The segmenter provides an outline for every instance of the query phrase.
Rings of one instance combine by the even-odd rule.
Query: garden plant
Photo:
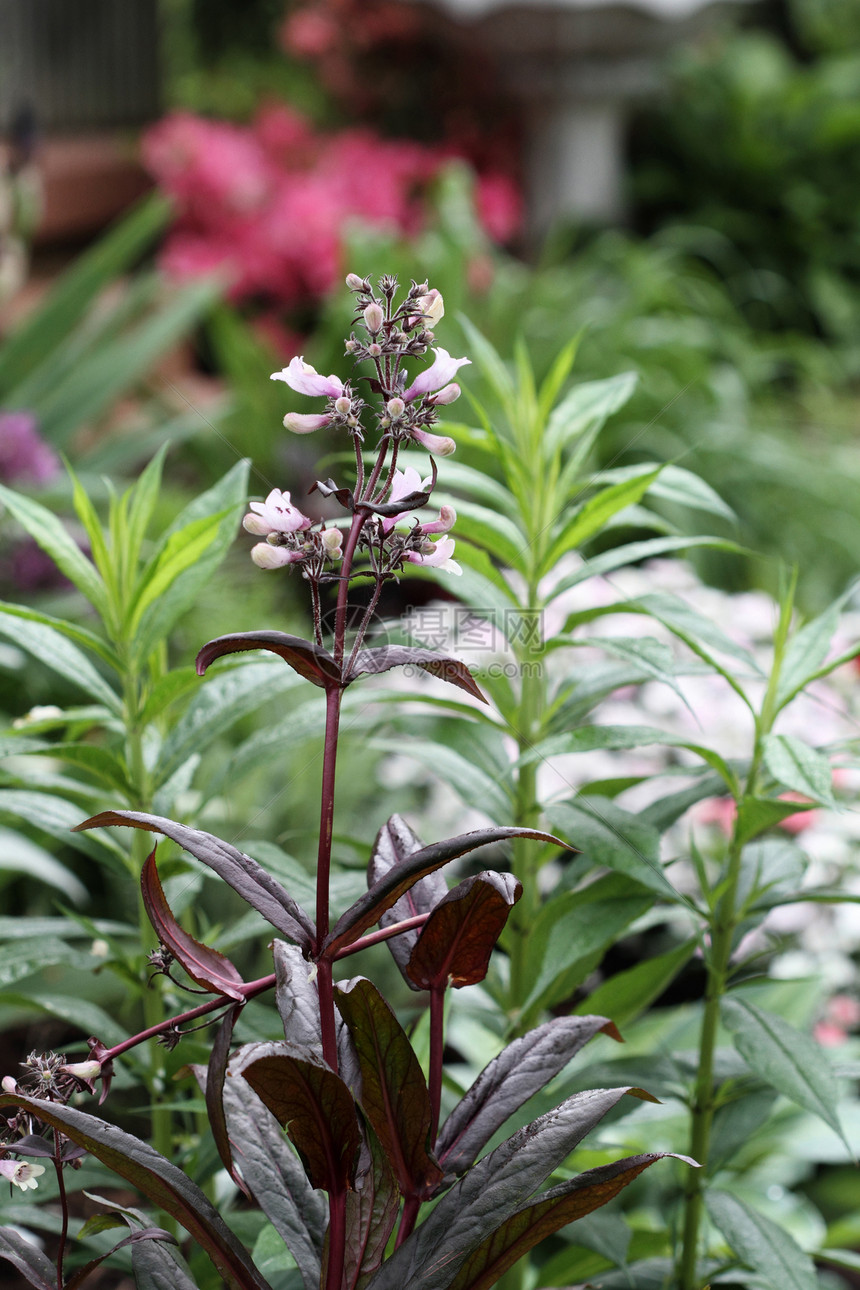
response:
[[[54,757],[91,782],[63,775],[6,790],[8,812],[58,834],[75,823],[79,844],[140,876],[142,917],[161,943],[150,960],[160,979],[138,1034],[94,1038],[82,1059],[34,1053],[3,1081],[4,1176],[28,1190],[56,1175],[59,1251],[55,1263],[20,1233],[21,1205],[5,1220],[0,1251],[36,1286],[79,1286],[109,1249],[86,1261],[70,1235],[69,1170],[87,1152],[185,1228],[227,1285],[485,1287],[497,1282],[699,1290],[709,1284],[808,1289],[822,1284],[812,1260],[852,1267],[852,1250],[794,1238],[763,1206],[762,1160],[791,1150],[773,1143],[788,1115],[805,1112],[841,1135],[838,1072],[794,1017],[809,1010],[810,987],[768,978],[768,918],[800,898],[824,909],[851,896],[819,878],[783,824],[835,803],[832,770],[852,766],[851,738],[831,749],[808,738],[823,681],[859,652],[839,626],[847,596],[802,625],[787,577],[768,651],[756,650],[671,590],[624,591],[617,572],[690,547],[738,547],[679,527],[694,513],[731,519],[725,503],[689,471],[655,462],[592,470],[592,452],[604,426],[634,391],[630,374],[566,387],[577,346],[571,341],[539,383],[522,344],[512,372],[480,333],[465,323],[469,349],[488,395],[471,422],[434,424],[459,395],[458,372],[469,363],[441,349],[422,367],[444,309],[437,290],[349,276],[355,314],[345,349],[358,374],[322,376],[298,357],[274,377],[320,404],[284,417],[290,432],[346,437],[355,483],[317,479],[328,518],[314,522],[276,488],[244,516],[259,568],[291,572],[309,590],[311,639],[267,629],[220,636],[199,651],[196,670],[209,675],[171,732],[165,716],[192,691],[191,668],[167,670],[164,636],[224,555],[246,485],[241,467],[197,502],[147,551],[145,536],[162,463],[156,460],[129,494],[113,500],[106,534],[80,487],[75,500],[92,547],[93,565],[46,509],[7,488],[1,500],[99,608],[105,636],[28,608],[4,606],[3,633],[77,685],[89,686],[99,710],[46,714],[8,740],[15,766]],[[264,848],[265,866],[226,841],[161,813],[184,814],[198,750],[280,687],[319,698],[238,744],[220,788],[259,764],[278,764],[325,705],[314,917],[301,908],[289,868]],[[399,814],[382,824],[371,852],[365,894],[334,910],[335,769],[345,713],[366,723],[369,747],[430,767],[490,824],[425,846]],[[171,1247],[179,1227],[110,1200],[80,1234],[86,1247],[103,1227],[124,1225],[139,1285],[209,1288],[213,1275],[184,1243],[191,1271]],[[254,980],[199,937],[182,890],[210,869],[256,911],[242,936],[273,943],[274,964]],[[642,716],[651,692],[667,693],[683,715],[687,686],[722,685],[745,723],[730,751],[694,720],[662,730]],[[165,1059],[189,1050],[219,1159],[208,1164],[182,1144],[164,1094]],[[385,586],[409,572],[457,590],[451,653],[420,605],[398,624],[381,618]],[[153,1109],[152,1145],[81,1109],[82,1097],[130,1073],[146,1085]],[[393,1009],[367,977],[343,978],[340,961],[383,942],[420,1007]],[[442,874],[450,860],[511,841],[516,874],[472,868],[450,889]],[[663,946],[616,973],[604,964],[618,944],[648,926],[662,932]],[[681,832],[689,812],[716,799],[730,832],[724,840]],[[146,846],[146,831],[168,837],[194,859],[179,881]],[[697,966],[705,997],[695,1008],[650,1007]],[[272,990],[284,1040],[247,1021]],[[640,1175],[627,1225],[617,1213],[594,1214]],[[268,1220],[243,1247],[241,1209],[253,1199]],[[183,1008],[166,1005],[186,986],[207,996]],[[108,829],[137,828],[128,857]],[[133,938],[133,929],[90,925],[90,934]],[[628,720],[613,719],[609,703],[626,692]],[[209,1050],[190,1032],[219,1022]],[[90,732],[89,740],[39,738],[56,730]],[[530,1271],[519,1259],[550,1236]],[[631,1056],[610,1055],[622,1027]],[[624,759],[657,748],[648,769]],[[460,659],[479,640],[475,669]],[[665,1154],[682,1160],[643,1172]]]

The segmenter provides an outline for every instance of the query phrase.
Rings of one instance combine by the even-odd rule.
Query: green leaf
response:
[[[771,775],[786,788],[817,801],[832,809],[837,806],[832,792],[832,769],[828,758],[822,753],[797,737],[770,734],[763,739],[764,758],[765,764]]]
[[[652,497],[711,513],[735,523],[737,518],[730,506],[699,476],[679,466],[669,463],[662,465],[661,474],[649,490]],[[591,477],[594,483],[617,483],[630,478],[644,469],[653,469],[661,463],[651,462],[600,471]]]
[[[472,502],[455,498],[440,497],[439,502],[448,501],[455,506],[457,515],[454,536],[471,542],[487,550],[498,560],[507,566],[522,572],[525,566],[525,558],[528,548],[528,540],[516,525],[503,514]]]
[[[768,829],[778,824],[788,816],[802,812],[807,809],[802,803],[773,799],[753,797],[744,797],[739,804],[736,837],[741,845],[757,837]]]
[[[158,763],[158,783],[165,782],[194,752],[201,752],[242,717],[254,711],[264,703],[273,703],[276,697],[300,686],[302,680],[291,669],[282,667],[277,663],[250,662],[219,672],[203,682],[195,676],[197,692],[189,707],[169,734],[160,751]]]
[[[118,656],[107,642],[86,628],[66,620],[53,617],[32,607],[0,601],[0,609],[4,616],[44,625],[59,634],[93,652],[115,671],[120,671],[121,665]]]
[[[736,1048],[753,1071],[790,1100],[821,1118],[840,1137],[850,1155],[851,1150],[841,1126],[837,1112],[838,1088],[824,1052],[813,1039],[774,1014],[767,1012],[744,1000],[735,992],[724,998],[721,1007],[723,1022],[733,1035]]]
[[[5,1094],[0,1096],[0,1107],[22,1107],[32,1113],[36,1119],[64,1133],[180,1223],[196,1243],[206,1251],[229,1290],[270,1290],[235,1237],[203,1192],[182,1171],[149,1146],[113,1125],[68,1106],[40,1099]]]
[[[607,948],[629,924],[648,910],[654,902],[654,894],[616,874],[604,876],[583,889],[554,896],[545,902],[536,919],[527,946],[528,979],[533,982],[530,993],[523,1006],[523,1016],[529,1016],[540,1007],[549,1007],[567,997],[600,960]]]
[[[637,883],[677,902],[680,898],[664,875],[660,859],[660,838],[656,829],[625,811],[608,799],[579,796],[572,800],[548,804],[546,814],[551,823],[572,845],[586,854],[593,864],[605,866],[626,875]]]
[[[638,502],[660,473],[659,469],[645,472],[636,478],[608,487],[589,499],[555,535],[541,565],[541,573],[549,572],[568,551],[578,548],[601,531],[611,518],[629,506]]]
[[[233,512],[231,507],[210,516],[201,517],[172,535],[156,560],[145,570],[138,588],[137,595],[130,609],[128,622],[130,633],[135,631],[146,609],[169,589],[181,574],[199,561],[215,539],[219,531],[221,520]]]
[[[515,415],[516,393],[513,381],[503,361],[497,351],[468,318],[461,314],[458,321],[466,334],[469,350],[474,360],[507,414],[508,418],[512,421]]]
[[[674,949],[646,960],[632,968],[616,974],[599,986],[573,1009],[575,1013],[596,1013],[610,1017],[618,1027],[622,1028],[641,1014],[660,996],[689,961],[697,947],[698,938],[692,938]]]
[[[498,821],[511,818],[513,787],[509,779],[500,783],[454,749],[432,740],[409,739],[406,743],[401,739],[377,739],[371,741],[373,747],[386,751],[394,751],[421,763],[452,787],[466,804],[482,811],[492,819]]]
[[[74,874],[43,848],[19,832],[0,827],[0,872],[18,872],[26,874],[32,879],[57,888],[74,904],[83,905],[88,898],[87,890]]]
[[[92,956],[61,941],[32,940],[28,941],[16,941],[0,948],[0,985],[5,989],[49,966],[63,964],[83,971],[92,970],[94,963]]]
[[[133,262],[166,224],[170,209],[169,203],[161,194],[149,196],[91,248],[76,258],[52,288],[48,296],[28,318],[4,339],[0,354],[0,388],[3,392],[3,402],[8,406],[20,405],[14,394],[14,389],[40,361],[47,357],[71,330],[78,326],[83,313],[98,294]]]
[[[817,1290],[819,1284],[812,1259],[802,1251],[788,1232],[725,1191],[714,1190],[706,1193],[706,1202],[709,1215],[741,1262],[766,1278],[773,1290]]]
[[[351,1036],[361,1071],[359,1103],[379,1139],[404,1196],[418,1196],[435,1187],[442,1180],[442,1171],[427,1150],[431,1119],[431,1103],[426,1080],[406,1035],[386,1001],[369,980],[358,978],[335,988],[335,1001]]]
[[[201,588],[210,581],[226,555],[236,536],[238,513],[247,499],[249,462],[242,459],[218,483],[192,501],[162,536],[156,547],[150,567],[155,566],[173,535],[180,533],[200,518],[223,515],[214,537],[197,560],[178,574],[168,588],[152,602],[143,614],[135,644],[138,659],[145,659],[195,600]]]
[[[551,454],[602,427],[606,420],[630,399],[639,377],[633,372],[626,372],[607,379],[583,383],[574,387],[553,410],[549,418],[544,438],[545,452]]]
[[[52,670],[67,679],[119,715],[122,710],[122,700],[96,670],[86,656],[64,635],[45,623],[0,610],[0,632]]]
[[[838,628],[842,606],[855,589],[853,584],[820,615],[808,623],[789,638],[783,655],[776,698],[776,711],[781,710],[817,674],[829,651],[831,642]]]
[[[0,816],[12,816],[26,821],[46,833],[96,859],[115,863],[118,858],[125,867],[126,858],[125,851],[109,835],[99,831],[86,837],[72,832],[79,821],[81,808],[53,794],[21,789],[0,789]]]
[[[87,558],[56,516],[40,504],[0,484],[0,502],[92,604],[104,619],[108,614],[108,598],[104,582],[95,567]]]
[[[580,583],[594,576],[602,576],[615,569],[673,552],[702,547],[739,554],[746,554],[746,550],[736,543],[712,536],[682,536],[653,538],[626,544],[587,558],[582,565],[573,572],[564,576],[551,590],[551,599],[556,598]]]
[[[98,780],[112,787],[129,799],[135,796],[134,790],[130,784],[125,764],[118,756],[106,749],[91,744],[79,743],[58,743],[31,750],[32,754],[59,760],[82,769]]]
[[[164,444],[158,451],[143,471],[131,492],[128,516],[127,549],[127,566],[129,570],[134,569],[139,561],[142,544],[159,495],[164,461],[167,453],[168,445]]]

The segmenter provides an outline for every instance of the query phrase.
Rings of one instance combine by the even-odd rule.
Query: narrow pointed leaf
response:
[[[371,887],[394,867],[422,848],[423,844],[402,817],[394,814],[378,832],[368,866],[368,886]],[[380,927],[385,928],[431,910],[448,892],[447,883],[440,872],[436,871],[415,882],[379,919]],[[406,972],[406,966],[419,933],[417,928],[389,939],[386,943],[404,979],[411,989],[417,989]]]
[[[801,813],[811,809],[811,804],[768,798],[744,796],[739,804],[736,831],[737,841],[743,844],[757,837],[768,829],[778,824],[790,815]]]
[[[809,1036],[798,1030],[780,1017],[759,1008],[734,994],[723,999],[721,1009],[723,1022],[733,1034],[735,1045],[749,1067],[769,1084],[798,1105],[818,1116],[840,1137],[850,1154],[851,1150],[841,1126],[837,1111],[838,1091],[835,1078],[819,1045]]]
[[[111,1248],[79,1268],[64,1284],[64,1290],[79,1290],[85,1284],[91,1273],[97,1269],[104,1261],[118,1250],[129,1245],[134,1246],[146,1242],[151,1243],[177,1245],[176,1239],[165,1230],[155,1227],[134,1230]],[[177,1290],[182,1281],[176,1281]]]
[[[76,825],[74,831],[110,825],[133,827],[163,834],[211,868],[279,931],[305,948],[310,949],[315,936],[314,924],[284,889],[261,865],[226,842],[208,833],[190,828],[160,816],[128,811],[107,811]]]
[[[678,895],[665,876],[660,861],[660,839],[658,831],[605,798],[580,796],[573,800],[552,804],[546,809],[551,823],[566,833],[578,848],[596,864],[602,865],[622,873],[663,896],[678,901]]]
[[[120,1177],[143,1193],[152,1203],[173,1216],[206,1252],[223,1279],[228,1290],[270,1290],[241,1245],[202,1191],[182,1171],[148,1145],[101,1119],[58,1103],[16,1095],[0,1094],[0,1108],[20,1106],[31,1112],[36,1119],[64,1133]]]
[[[522,896],[522,884],[512,875],[486,871],[463,880],[435,907],[421,931],[409,960],[407,971],[414,984],[421,989],[443,988],[449,982],[455,988],[476,984],[486,976],[491,954],[513,906]]]
[[[285,1043],[278,1053],[251,1061],[242,1069],[242,1075],[284,1128],[302,1158],[312,1187],[341,1193],[352,1185],[361,1138],[354,1101],[345,1083],[311,1050]]]
[[[39,1290],[56,1290],[56,1270],[50,1260],[33,1242],[26,1239],[13,1227],[0,1227],[0,1258],[12,1264],[25,1279]]]
[[[397,1218],[401,1198],[390,1165],[375,1133],[369,1126],[354,1189],[346,1194],[346,1228],[343,1290],[360,1290],[381,1265],[388,1240]],[[320,1283],[324,1286],[327,1267],[328,1243],[327,1242]]]
[[[107,592],[103,580],[90,560],[86,557],[58,518],[44,506],[0,484],[0,502],[92,604],[102,616],[106,616],[108,604]]]
[[[324,648],[302,638],[275,631],[262,630],[221,636],[207,643],[198,653],[196,663],[198,674],[202,676],[213,661],[226,655],[244,651],[264,649],[277,654],[304,678],[323,688],[332,683],[341,684],[340,670],[331,655]]]
[[[402,1194],[413,1196],[426,1192],[442,1180],[442,1172],[428,1152],[431,1111],[429,1093],[423,1073],[404,1031],[386,1002],[369,980],[359,978],[335,990],[335,1000],[352,1038],[362,1071],[361,1107],[377,1135],[395,1174]]]
[[[411,888],[413,884],[457,857],[483,846],[521,837],[550,843],[565,849],[568,845],[557,837],[537,830],[508,827],[492,827],[475,831],[428,845],[413,853],[379,879],[339,920],[326,942],[326,953],[332,956],[345,947],[380,919],[381,915]]]
[[[151,1241],[135,1244],[132,1249],[132,1268],[136,1290],[197,1290],[196,1284],[174,1250],[163,1242]]]
[[[157,842],[144,864],[141,875],[141,890],[147,914],[161,944],[166,947],[194,981],[215,994],[220,994],[244,1003],[244,996],[240,988],[244,983],[239,971],[229,959],[218,951],[199,942],[178,924],[168,904],[158,875],[156,863]]]
[[[464,690],[482,702],[487,702],[467,667],[457,659],[440,655],[429,649],[401,646],[385,646],[360,650],[345,681],[351,682],[360,674],[378,674],[399,666],[410,666],[417,667]]]
[[[307,1290],[319,1290],[321,1253],[328,1220],[328,1206],[322,1194],[312,1188],[304,1168],[269,1110],[241,1077],[243,1068],[258,1057],[277,1055],[281,1045],[255,1042],[240,1049],[230,1061],[223,1091],[224,1109],[234,1165],[239,1170],[246,1185],[295,1258]]]
[[[232,1157],[224,1107],[224,1087],[234,1028],[242,1010],[242,1003],[229,1009],[218,1029],[212,1047],[206,1071],[205,1088],[205,1097],[208,1120],[219,1155],[225,1168],[241,1190],[245,1190],[241,1176],[237,1175]]]
[[[639,477],[608,486],[589,499],[561,529],[555,538],[543,562],[544,571],[554,568],[560,558],[569,551],[582,545],[603,528],[608,520],[623,510],[639,501],[659,475],[662,467],[653,470],[645,471]]]
[[[608,417],[621,408],[630,398],[638,380],[636,372],[625,372],[607,379],[581,383],[573,387],[556,406],[550,415],[545,435],[546,450],[554,452],[574,442],[597,426],[602,426]]]
[[[102,677],[84,653],[70,640],[45,622],[32,621],[4,610],[0,612],[0,633],[39,660],[52,670],[67,679],[116,713],[122,712],[122,703],[118,695]]]
[[[706,1202],[709,1215],[741,1262],[751,1269],[765,1277],[769,1284],[782,1290],[816,1290],[820,1284],[812,1260],[797,1244],[789,1232],[747,1206],[735,1197],[723,1191],[713,1190],[706,1193]]]
[[[559,1017],[545,1023],[512,1042],[487,1065],[444,1123],[437,1139],[436,1150],[440,1162],[448,1172],[461,1173],[473,1163],[482,1148],[513,1113],[558,1074],[595,1034],[601,1032],[620,1039],[612,1021],[602,1016]]]
[[[828,758],[821,752],[809,746],[804,740],[791,736],[771,734],[764,739],[764,758],[768,771],[786,788],[802,794],[831,808],[836,806],[832,790],[832,770]]]
[[[441,1199],[427,1218],[387,1261],[368,1285],[376,1290],[447,1290],[470,1254],[485,1239],[488,1228],[493,1231],[516,1213],[553,1171],[616,1104],[627,1094],[655,1101],[640,1089],[622,1087],[581,1092],[526,1126],[481,1160]]]
[[[489,1290],[508,1269],[537,1244],[563,1227],[605,1205],[654,1162],[668,1157],[679,1159],[692,1166],[696,1162],[675,1153],[659,1152],[630,1157],[588,1171],[543,1193],[538,1201],[520,1209],[472,1251],[456,1276],[449,1284],[449,1290]]]

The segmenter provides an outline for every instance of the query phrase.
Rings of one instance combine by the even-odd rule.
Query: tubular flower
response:
[[[45,1172],[45,1168],[39,1165],[3,1158],[0,1162],[0,1177],[6,1178],[10,1183],[25,1191],[30,1189],[35,1190],[38,1185],[37,1178]]]
[[[406,467],[405,471],[395,470],[388,502],[395,502],[426,489],[430,483],[429,479],[422,481],[417,471],[412,467]],[[419,530],[423,534],[448,532],[456,522],[456,513],[451,506],[443,505],[437,520],[426,523],[422,522]],[[412,512],[411,507],[397,514],[381,518],[382,529],[386,534],[399,522],[408,517]]]
[[[302,356],[295,356],[289,365],[280,372],[271,374],[271,379],[283,381],[295,391],[310,396],[336,398],[340,397],[344,391],[343,383],[337,375],[322,376],[310,365],[305,363]]]
[[[433,350],[436,357],[432,365],[418,375],[412,385],[403,394],[404,401],[409,402],[420,396],[440,390],[451,382],[461,366],[471,364],[471,360],[467,358],[455,359],[444,349],[440,347]]]
[[[290,533],[305,530],[311,526],[311,520],[305,516],[291,503],[290,494],[273,488],[264,502],[250,502],[250,512],[243,517],[243,527],[250,533],[260,536],[267,536],[271,533]]]
[[[251,557],[254,563],[261,569],[268,570],[284,567],[290,564],[300,562],[307,558],[307,553],[303,551],[297,551],[263,542],[255,545],[251,551]]]
[[[447,456],[453,454],[456,449],[455,441],[451,438],[446,436],[440,436],[415,428],[412,432],[413,439],[420,444],[428,451],[439,456]]]
[[[298,434],[307,434],[326,427],[331,423],[331,417],[325,414],[303,414],[291,412],[286,414],[283,419],[283,423],[286,429]]]
[[[405,558],[410,562],[429,567],[433,567],[459,575],[463,572],[461,566],[452,558],[455,547],[455,541],[447,536],[434,543],[429,541],[422,545],[421,551],[407,551]]]

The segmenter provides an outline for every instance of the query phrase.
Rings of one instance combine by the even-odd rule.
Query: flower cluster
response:
[[[354,327],[345,343],[345,352],[356,364],[371,363],[374,375],[366,377],[371,392],[381,397],[372,406],[356,391],[355,382],[319,373],[299,355],[273,377],[300,395],[325,401],[322,411],[314,413],[287,412],[284,427],[300,435],[327,428],[347,434],[353,440],[357,477],[355,489],[339,488],[333,480],[317,481],[315,490],[339,503],[350,515],[348,529],[333,521],[316,525],[292,503],[290,494],[274,488],[262,502],[252,502],[243,522],[246,531],[265,539],[252,549],[252,560],[267,570],[297,565],[314,590],[315,621],[319,629],[318,584],[334,579],[347,583],[355,574],[353,559],[362,558],[359,574],[375,581],[377,597],[383,582],[411,563],[458,573],[461,569],[453,558],[454,540],[448,535],[456,520],[453,507],[443,504],[436,518],[422,522],[414,513],[429,502],[436,480],[436,467],[423,481],[414,466],[397,467],[400,449],[416,446],[440,457],[454,452],[454,440],[431,432],[440,408],[457,399],[461,389],[453,379],[469,359],[452,357],[444,348],[433,346],[434,330],[444,315],[444,303],[439,291],[414,282],[398,305],[396,278],[382,277],[377,294],[369,280],[351,273],[346,281],[356,300]],[[375,416],[375,459],[368,469],[364,457],[369,415]],[[406,363],[426,356],[430,349],[434,361],[420,371],[408,373]]]
[[[409,141],[382,139],[370,130],[356,129],[328,135],[316,133],[304,117],[284,105],[264,108],[249,128],[178,112],[155,125],[144,138],[144,158],[155,178],[175,202],[179,215],[164,249],[162,265],[173,278],[187,280],[216,271],[226,274],[233,300],[254,299],[282,309],[316,298],[332,289],[341,271],[344,224],[357,217],[376,227],[412,236],[422,227],[426,192],[447,158],[442,151]],[[504,175],[488,173],[486,180],[494,197],[491,236],[514,231],[497,217],[501,198],[512,211],[519,205],[516,191]]]

